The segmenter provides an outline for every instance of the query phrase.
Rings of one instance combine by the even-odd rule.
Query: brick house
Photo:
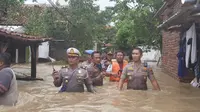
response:
[[[157,27],[160,28],[162,32],[162,64],[163,70],[169,74],[171,76],[181,82],[189,82],[194,78],[194,74],[189,70],[188,69],[188,74],[183,78],[179,78],[177,74],[178,74],[178,61],[177,54],[179,50],[179,42],[181,38],[181,33],[187,31],[187,30],[191,25],[191,23],[196,22],[198,22],[198,18],[197,13],[200,12],[200,7],[197,1],[198,0],[164,0],[164,4],[163,5],[159,10],[155,16],[160,16],[158,17],[162,20],[162,24],[161,24]]]

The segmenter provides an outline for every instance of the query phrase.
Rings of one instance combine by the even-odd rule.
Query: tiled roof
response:
[[[34,36],[23,34],[18,33],[11,31],[0,28],[0,38],[9,38],[18,40],[22,41],[37,42],[43,42],[53,40],[50,38],[46,38],[39,36]]]
[[[45,11],[45,9],[51,7],[47,4],[24,4],[24,5],[17,7],[17,9],[16,10],[12,9],[14,8],[16,7],[14,7],[9,10],[8,9],[8,14],[6,20],[7,21],[3,21],[1,22],[0,20],[0,24],[5,25],[10,24],[23,25],[28,23],[30,14],[31,14],[35,11],[37,11],[38,14],[43,14]]]

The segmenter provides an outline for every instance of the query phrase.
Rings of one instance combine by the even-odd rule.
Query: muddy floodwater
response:
[[[58,93],[59,88],[54,87],[52,82],[53,80],[51,76],[52,68],[50,65],[44,64],[38,64],[37,69],[37,77],[40,77],[44,79],[44,81],[18,81],[19,93],[19,100],[16,107],[8,107],[0,106],[0,112],[200,112],[200,89],[193,88],[189,84],[185,84],[179,83],[169,76],[163,73],[160,68],[154,67],[154,72],[162,91],[155,91],[151,90],[152,87],[149,81],[148,83],[149,91],[138,91],[128,90],[118,91],[116,88],[116,83],[108,82],[108,79],[105,79],[103,87],[97,87],[97,94],[87,93],[89,92],[81,93]],[[20,72],[24,72],[30,73],[30,67],[22,65],[13,69],[16,71]],[[61,66],[54,67],[58,70]]]

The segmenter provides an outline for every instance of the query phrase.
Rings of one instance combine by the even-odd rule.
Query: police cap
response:
[[[68,48],[67,51],[66,51],[68,56],[81,56],[81,55],[78,49],[74,48]]]

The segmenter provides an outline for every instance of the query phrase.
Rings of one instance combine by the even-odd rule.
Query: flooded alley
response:
[[[188,84],[181,84],[179,83],[169,76],[163,73],[160,68],[154,67],[154,71],[162,90],[160,91],[152,91],[150,82],[148,82],[149,90],[147,91],[134,91],[125,89],[122,91],[117,90],[115,83],[111,83],[106,79],[103,87],[96,88],[97,92],[96,94],[88,93],[89,92],[81,93],[58,93],[59,88],[54,87],[52,82],[53,80],[51,76],[52,69],[50,65],[42,64],[37,65],[38,77],[44,78],[44,81],[18,81],[19,91],[20,91],[19,95],[19,99],[18,103],[16,107],[7,107],[1,106],[0,109],[1,112],[131,112],[135,111],[140,112],[199,112],[200,110],[199,106],[200,96],[200,90],[192,87]],[[58,69],[62,66],[56,66],[56,69]],[[20,70],[15,68],[14,68],[15,71]]]
[[[3,99],[0,99],[0,112],[200,112],[200,27],[200,0],[0,0],[0,94]],[[127,86],[125,83],[122,92],[117,87],[118,83],[108,81],[119,81],[121,77],[121,83],[128,78],[128,87],[139,90],[126,90]],[[101,87],[95,87],[96,93],[84,92],[85,93],[69,93],[72,91],[83,91],[83,81],[90,91],[94,92],[92,85],[104,85]],[[26,80],[44,79],[35,81],[25,81],[17,80],[16,84],[14,72],[18,76],[28,76]],[[182,78],[184,82],[189,81],[195,78],[197,79],[193,86],[189,83],[181,83],[172,77]],[[57,72],[65,62],[64,60],[68,61],[71,69],[64,69],[59,73]],[[14,107],[1,106],[7,104],[15,104],[17,97],[17,88],[19,92],[18,103]],[[53,85],[60,86],[62,82],[63,86],[62,91],[67,91],[69,92],[59,93],[60,88],[58,88]],[[139,91],[146,88],[146,78],[149,77],[147,83],[148,87],[148,91]],[[152,85],[157,89],[162,91],[152,90]],[[164,71],[159,67],[155,64],[162,65]],[[153,72],[157,80],[158,85],[153,75]],[[152,73],[151,67],[147,65],[152,65],[153,71]],[[52,73],[55,68],[53,80]],[[91,84],[89,78],[92,78]],[[78,66],[82,67],[81,70]]]

